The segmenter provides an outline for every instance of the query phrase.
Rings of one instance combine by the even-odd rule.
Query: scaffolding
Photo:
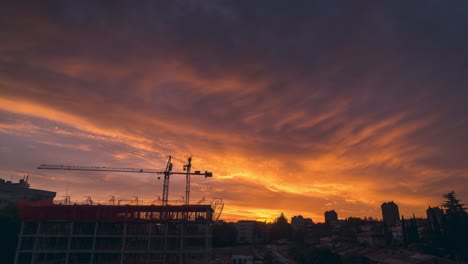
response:
[[[108,264],[124,263],[209,263],[211,252],[211,229],[213,210],[210,205],[184,205],[164,206],[144,205],[140,206],[124,205],[59,205],[48,202],[31,202],[19,201],[20,217],[22,221],[14,264],[45,263],[85,264],[96,263]]]

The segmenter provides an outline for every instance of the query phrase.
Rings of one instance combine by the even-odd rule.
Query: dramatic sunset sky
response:
[[[468,203],[468,1],[325,1],[32,1],[28,4],[17,1],[0,1],[0,178],[17,181],[28,174],[31,187],[56,191],[59,200],[68,192],[73,201],[83,201],[89,194],[94,200],[126,199],[156,200],[162,193],[162,181],[150,174],[104,173],[36,170],[39,164],[57,164],[164,169],[168,154],[175,157],[174,170],[181,171],[187,156],[193,156],[193,169],[213,171],[213,178],[193,177],[191,201],[195,203],[202,198],[224,198],[225,209],[221,218],[230,221],[241,219],[271,220],[282,212],[288,217],[299,214],[323,222],[323,212],[334,208],[340,218],[353,216],[381,218],[381,202],[395,200],[403,215],[425,216],[426,207],[441,205],[443,193],[455,190],[462,202]],[[185,195],[185,178],[175,174],[171,179],[169,200],[176,200]]]

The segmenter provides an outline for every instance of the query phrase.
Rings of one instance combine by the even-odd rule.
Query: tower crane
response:
[[[172,169],[173,165],[171,161],[173,156],[168,156],[168,160],[164,171],[159,171],[155,169],[126,168],[110,167],[77,166],[61,165],[50,165],[44,164],[37,167],[37,169],[62,170],[69,170],[92,171],[122,172],[139,173],[145,173],[162,174],[164,175],[163,190],[162,201],[162,205],[165,206],[168,204],[169,182],[170,175],[176,174],[177,175],[186,175],[186,195],[185,204],[189,205],[190,187],[190,175],[197,175],[206,177],[212,177],[212,172],[207,171],[203,172],[199,171],[191,172],[191,157],[188,158],[188,163],[183,166],[184,172],[173,172]]]

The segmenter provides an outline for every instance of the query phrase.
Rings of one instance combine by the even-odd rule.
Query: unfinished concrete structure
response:
[[[23,202],[19,202],[22,223],[15,260],[15,264],[32,263],[99,263],[103,264],[110,263],[209,263],[211,250],[211,226],[213,214],[213,210],[210,205],[155,206],[151,205],[138,206],[122,205],[58,205],[47,202]]]
[[[30,186],[28,183],[28,176],[23,177],[25,178],[19,180],[19,182],[15,183],[11,181],[7,181],[4,179],[0,178],[0,208],[13,204],[16,204],[20,200],[47,200],[52,202],[56,195],[56,193],[54,192],[43,190],[30,188]]]

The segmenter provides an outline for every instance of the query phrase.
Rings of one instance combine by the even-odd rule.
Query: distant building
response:
[[[20,179],[18,183],[14,183],[0,178],[0,208],[1,208],[9,204],[17,204],[19,200],[27,200],[31,201],[46,200],[52,202],[57,193],[49,191],[29,188],[30,186],[27,181],[27,178]]]
[[[333,210],[329,210],[331,211],[326,211],[324,214],[325,218],[325,222],[328,223],[332,223],[330,222],[336,221],[338,220],[337,213]]]
[[[293,216],[291,219],[291,226],[295,231],[304,229],[305,226],[313,224],[313,222],[311,218],[303,218],[302,214],[297,216]]]
[[[266,223],[252,220],[241,220],[236,223],[235,226],[237,230],[237,243],[243,244],[247,244],[258,243],[266,242],[268,238],[268,232]]]
[[[243,220],[236,223],[235,226],[237,230],[237,243],[253,243],[254,239],[254,233],[256,221],[253,221]]]
[[[386,202],[381,205],[382,213],[383,217],[383,221],[387,228],[396,227],[396,226],[400,226],[400,219],[398,206],[392,201],[390,202]]]
[[[427,217],[427,221],[429,226],[431,230],[438,231],[440,230],[443,223],[444,214],[442,209],[438,207],[432,207],[428,206],[430,207],[426,210]]]

